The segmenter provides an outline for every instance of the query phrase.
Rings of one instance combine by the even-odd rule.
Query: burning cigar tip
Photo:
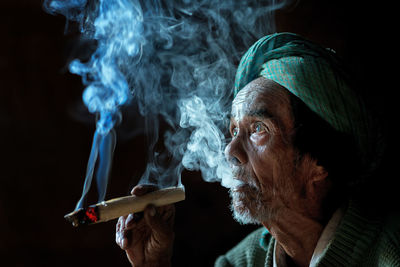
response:
[[[69,213],[64,216],[64,218],[74,226],[77,227],[81,225],[87,225],[85,224],[95,223],[97,220],[95,216],[94,215],[98,213],[98,208],[95,206],[91,206],[87,208],[82,208]]]
[[[155,206],[162,206],[175,203],[185,199],[185,192],[183,187],[170,187],[151,192],[142,196],[127,196],[104,201],[88,207],[79,209],[65,215],[64,218],[76,227],[82,225],[88,225],[96,223],[109,221],[129,214],[143,211],[147,205],[152,204]]]

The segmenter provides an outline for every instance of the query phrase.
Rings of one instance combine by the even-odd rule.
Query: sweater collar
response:
[[[321,257],[319,264],[323,266],[327,265],[336,266],[354,266],[357,262],[361,262],[365,253],[372,244],[379,232],[381,222],[378,217],[368,213],[354,200],[350,200],[348,207],[342,219],[337,228],[332,241]]]
[[[350,200],[348,205],[331,241],[326,248],[320,255],[318,265],[325,266],[351,266],[358,262],[360,262],[365,252],[372,243],[379,231],[380,220],[375,216],[366,214],[356,200]],[[270,237],[268,230],[265,230],[260,240],[260,245],[267,253],[267,262],[269,254],[270,260],[272,264],[273,253],[276,240]]]

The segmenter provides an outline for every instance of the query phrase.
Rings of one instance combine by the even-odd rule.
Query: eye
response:
[[[231,131],[231,135],[234,137],[236,137],[238,133],[238,128],[237,127],[233,127]]]
[[[253,123],[251,128],[252,133],[261,133],[267,131],[267,128],[265,124],[261,122],[255,122],[257,123]]]

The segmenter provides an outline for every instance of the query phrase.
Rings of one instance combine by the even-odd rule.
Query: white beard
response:
[[[267,203],[263,203],[260,192],[254,192],[258,189],[252,188],[253,193],[251,198],[249,199],[248,195],[244,192],[240,192],[230,189],[231,205],[231,210],[233,214],[234,219],[241,224],[254,224],[258,225],[267,220],[271,217],[271,212],[268,208]]]
[[[243,225],[250,224],[259,224],[259,223],[250,213],[249,209],[244,207],[239,195],[242,193],[234,192],[231,189],[230,193],[231,201],[231,209],[233,216],[234,219],[239,223]],[[237,207],[241,207],[239,211]]]

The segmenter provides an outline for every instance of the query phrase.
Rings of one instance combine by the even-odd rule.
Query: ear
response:
[[[311,179],[310,179],[312,183],[322,182],[323,181],[328,177],[328,173],[326,169],[323,166],[315,164],[317,165],[315,166],[314,167],[314,171],[313,171]]]
[[[321,201],[322,197],[323,199],[327,193],[330,189],[331,182],[327,179],[328,175],[328,174],[327,170],[322,166],[315,163],[314,167],[311,175],[307,185],[307,190],[309,195],[312,199],[316,200]]]
[[[304,172],[303,174],[305,179],[305,183],[311,186],[314,186],[319,183],[325,181],[328,176],[328,173],[326,169],[322,165],[318,164],[317,160],[311,157],[311,155],[307,154],[303,157],[303,161],[302,163]]]

